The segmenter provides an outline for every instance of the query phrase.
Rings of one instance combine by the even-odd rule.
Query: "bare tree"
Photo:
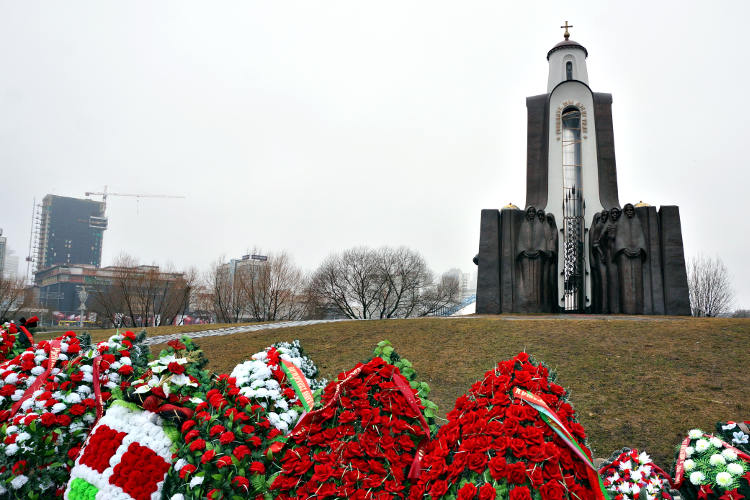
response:
[[[328,303],[333,310],[347,317],[356,319],[408,317],[432,314],[443,307],[458,302],[458,287],[451,286],[448,280],[435,281],[423,258],[419,253],[405,247],[395,248],[384,247],[376,250],[364,247],[357,247],[328,257],[317,270],[312,279],[311,288],[319,303]]]
[[[728,269],[720,258],[708,258],[700,255],[690,260],[687,271],[690,302],[692,315],[700,317],[713,317],[728,313],[733,302],[734,296]]]
[[[222,323],[233,323],[238,322],[244,310],[246,310],[246,305],[243,300],[241,287],[236,286],[235,274],[229,264],[222,263],[223,259],[221,258],[213,263],[204,279],[208,309],[213,311],[217,322]]]
[[[171,324],[188,309],[191,292],[196,285],[197,275],[193,269],[185,273],[176,272],[170,269],[161,270],[156,266],[139,265],[133,257],[123,254],[117,258],[114,265],[101,269],[93,287],[93,309],[107,318],[114,324],[133,326],[154,326]]]
[[[302,271],[295,266],[290,256],[285,252],[268,255],[266,261],[249,261],[236,272],[236,286],[240,288],[243,300],[247,305],[250,316],[256,321],[271,321],[284,319],[288,320],[301,318],[305,311],[304,295],[305,281]],[[253,254],[258,254],[257,249]]]
[[[25,290],[24,278],[5,278],[0,275],[0,318],[14,319],[18,312],[31,304],[30,295]]]
[[[460,300],[460,291],[461,291],[459,279],[453,274],[445,272],[437,282],[429,286],[422,295],[422,299],[419,304],[418,316],[426,316],[435,314],[443,309],[452,307],[458,304]]]

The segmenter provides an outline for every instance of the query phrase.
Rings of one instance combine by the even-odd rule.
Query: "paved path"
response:
[[[186,336],[193,338],[199,338],[215,336],[223,336],[235,334],[282,328],[303,326],[342,321],[352,321],[348,320],[334,319],[330,320],[287,321],[280,322],[222,328],[218,329],[179,333],[149,337],[144,340],[144,344],[149,345],[153,345],[160,344]]]
[[[144,344],[149,345],[160,344],[186,336],[193,338],[198,338],[229,335],[275,329],[347,321],[369,321],[367,320],[335,319],[328,320],[286,321],[272,323],[268,323],[231,327],[216,329],[156,336],[145,339]],[[598,315],[570,314],[548,314],[544,315],[516,316],[512,315],[468,316],[431,317],[446,319],[495,319],[517,321],[540,320],[602,320],[611,321],[615,320],[638,321],[671,321],[685,319],[676,317],[644,316]]]

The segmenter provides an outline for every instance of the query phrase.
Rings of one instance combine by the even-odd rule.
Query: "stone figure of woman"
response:
[[[525,217],[521,224],[518,235],[516,247],[516,265],[517,287],[521,311],[536,312],[541,311],[543,270],[545,257],[544,252],[546,246],[545,237],[545,229],[537,220],[537,212],[535,207],[531,206],[527,208]]]
[[[597,313],[608,313],[607,299],[606,252],[606,242],[603,238],[607,224],[608,214],[606,210],[594,215],[589,239],[590,247],[590,261],[592,289],[592,312]]]
[[[615,257],[615,245],[616,237],[619,227],[618,223],[621,213],[620,208],[614,207],[609,210],[609,223],[607,223],[603,237],[606,243],[606,267],[607,285],[606,289],[609,312],[613,314],[617,314],[621,313],[619,293],[620,291],[618,270]]]
[[[614,244],[614,259],[618,267],[619,292],[621,311],[626,314],[642,314],[644,305],[643,280],[643,262],[646,257],[646,246],[645,235],[640,221],[635,215],[634,205],[628,203],[623,208],[624,217],[620,219]]]

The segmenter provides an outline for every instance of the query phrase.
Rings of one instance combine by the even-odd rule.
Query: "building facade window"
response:
[[[566,80],[573,80],[573,71],[572,62],[567,60],[566,65]]]

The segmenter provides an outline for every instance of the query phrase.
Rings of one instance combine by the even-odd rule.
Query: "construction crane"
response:
[[[138,199],[143,198],[185,198],[185,196],[174,195],[152,194],[116,193],[108,192],[107,186],[104,186],[104,190],[101,192],[86,192],[84,195],[88,197],[92,195],[102,196],[102,202],[103,200],[105,211],[106,209],[107,196],[134,197]]]

